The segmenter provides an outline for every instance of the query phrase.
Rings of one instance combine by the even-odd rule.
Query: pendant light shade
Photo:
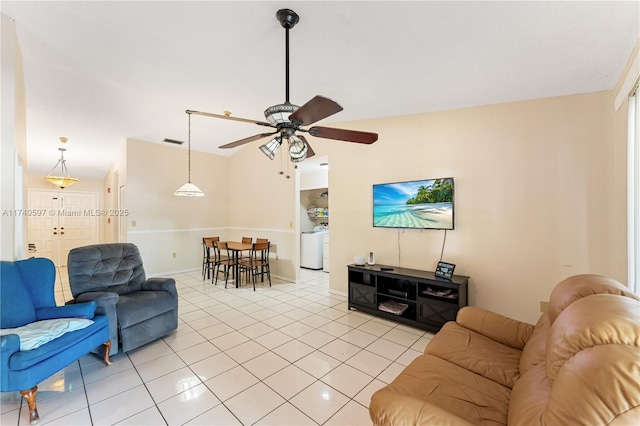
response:
[[[204,192],[201,191],[195,184],[191,183],[190,174],[190,132],[191,134],[190,125],[190,120],[191,114],[187,111],[188,117],[188,182],[183,185],[174,192],[174,195],[178,196],[189,197],[200,197],[204,196]]]
[[[293,135],[288,138],[289,144],[289,153],[291,162],[295,163],[304,161],[306,157],[307,151],[307,146],[305,142],[296,135]]]
[[[261,146],[260,145],[260,149],[269,159],[273,160],[282,142],[282,138],[279,136],[277,136],[271,140],[267,143]]]
[[[201,197],[205,195],[197,186],[190,182],[187,182],[175,191],[175,196],[196,197]]]
[[[61,156],[57,163],[47,175],[45,178],[48,181],[61,189],[63,189],[77,182],[78,180],[77,178],[73,178],[69,175],[64,157],[65,148],[57,148],[61,152]],[[63,144],[67,142],[67,138],[61,137],[60,140]],[[55,172],[59,165],[59,173]]]

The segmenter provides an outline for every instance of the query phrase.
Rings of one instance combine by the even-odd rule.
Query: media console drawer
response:
[[[434,272],[379,265],[370,266],[348,265],[349,309],[354,308],[375,315],[380,316],[417,327],[437,331],[448,321],[455,320],[458,310],[467,304],[467,287],[469,277],[454,275],[451,280],[444,280],[435,276]]]

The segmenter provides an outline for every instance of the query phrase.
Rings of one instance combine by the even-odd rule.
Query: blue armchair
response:
[[[109,319],[111,335],[111,351],[114,355],[120,351],[125,352],[135,349],[175,331],[178,325],[178,296],[174,279],[166,277],[146,278],[141,255],[137,246],[131,243],[110,243],[85,246],[72,249],[68,256],[68,268],[70,288],[76,302],[96,301],[99,313],[105,313]]]
[[[20,391],[27,401],[32,425],[39,419],[36,404],[37,384],[98,347],[105,344],[104,361],[109,366],[109,326],[107,317],[103,315],[95,315],[96,306],[94,302],[67,306],[56,306],[54,297],[55,267],[51,260],[44,258],[33,258],[14,262],[4,261],[0,262],[0,328],[3,332],[0,336],[0,392]],[[57,324],[57,334],[51,326],[44,327],[53,323]]]

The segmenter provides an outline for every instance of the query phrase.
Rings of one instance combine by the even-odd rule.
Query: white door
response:
[[[57,265],[57,250],[54,250],[54,245],[57,245],[57,219],[58,203],[57,192],[28,190],[28,211],[33,213],[27,216],[27,238],[29,245],[33,244],[37,257],[45,257],[53,260]]]
[[[98,243],[98,221],[99,213],[96,193],[59,191],[29,190],[28,209],[32,214],[28,216],[28,242],[35,245],[37,257],[48,257],[58,266],[66,266],[68,253],[71,248]]]

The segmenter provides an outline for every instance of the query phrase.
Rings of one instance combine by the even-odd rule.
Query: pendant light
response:
[[[61,152],[61,157],[45,178],[48,181],[61,189],[63,189],[77,182],[79,179],[70,177],[66,165],[66,161],[64,158],[64,154],[65,148],[61,147],[57,149]],[[62,143],[66,143],[68,139],[64,137],[59,138]],[[55,171],[58,167],[60,165],[60,173],[56,175]]]
[[[190,140],[191,136],[190,121],[191,114],[187,110],[188,118],[188,182],[183,185],[174,192],[174,195],[178,196],[189,197],[201,197],[205,195],[195,184],[191,183],[190,174],[190,166],[191,162],[190,157]]]

